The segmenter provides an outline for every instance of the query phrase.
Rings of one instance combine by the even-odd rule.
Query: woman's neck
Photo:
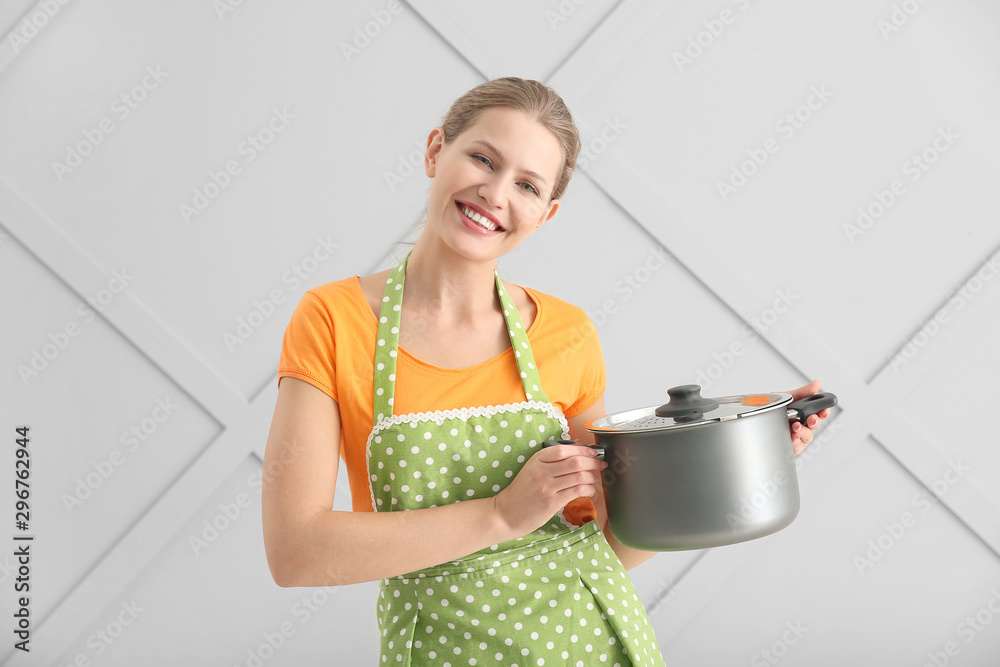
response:
[[[410,254],[407,264],[404,298],[405,307],[431,315],[460,320],[471,319],[486,312],[499,312],[500,306],[495,287],[495,261],[484,262],[471,260],[456,253],[439,239],[434,240],[423,234]]]

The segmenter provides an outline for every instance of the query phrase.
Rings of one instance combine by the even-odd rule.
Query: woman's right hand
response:
[[[516,536],[526,535],[544,525],[559,510],[577,497],[593,497],[601,480],[601,471],[608,466],[606,462],[597,458],[598,451],[592,447],[564,444],[542,448],[530,458],[506,488],[492,498],[494,510]]]

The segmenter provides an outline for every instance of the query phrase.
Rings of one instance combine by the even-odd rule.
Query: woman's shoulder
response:
[[[589,317],[582,308],[561,298],[534,288],[514,284],[517,290],[524,295],[523,299],[529,299],[537,305],[539,315],[542,319],[542,323],[546,326],[566,326],[590,321]]]
[[[359,287],[368,305],[374,314],[380,311],[386,280],[393,269],[391,268],[383,271],[365,276],[355,276],[354,280]]]
[[[347,312],[358,309],[358,306],[366,303],[365,294],[359,284],[359,276],[353,276],[315,286],[307,290],[302,297],[302,302],[307,305],[318,306],[331,313],[338,312]]]
[[[521,287],[529,298],[537,303],[537,326],[528,332],[535,352],[535,357],[540,369],[544,366],[551,380],[553,373],[562,373],[573,382],[577,382],[581,374],[600,379],[603,373],[603,355],[597,328],[589,316],[582,308],[559,297],[528,287]],[[603,380],[599,380],[601,389],[603,392]],[[557,358],[558,363],[548,363]]]

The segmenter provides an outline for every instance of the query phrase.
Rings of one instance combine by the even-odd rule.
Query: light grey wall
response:
[[[501,264],[504,277],[557,295],[586,309],[598,325],[609,373],[608,410],[655,404],[669,386],[700,380],[709,395],[789,389],[818,376],[842,401],[822,435],[799,459],[803,509],[793,526],[766,539],[705,551],[661,554],[632,571],[670,665],[996,665],[1000,659],[1000,452],[994,416],[1000,313],[996,184],[1000,179],[1000,7],[995,2],[891,0],[808,3],[729,0],[694,2],[546,0],[542,2],[174,2],[6,0],[0,14],[0,302],[3,314],[0,382],[6,510],[12,514],[14,426],[31,426],[32,653],[13,651],[14,527],[0,535],[4,665],[369,665],[376,657],[375,583],[334,589],[279,589],[270,579],[262,550],[259,499],[261,459],[276,394],[275,374],[284,327],[303,292],[313,285],[390,266],[391,243],[411,236],[425,202],[427,179],[407,162],[454,98],[486,77],[517,75],[546,81],[566,98],[584,135],[586,152],[557,217]],[[335,507],[351,507],[343,478]]]

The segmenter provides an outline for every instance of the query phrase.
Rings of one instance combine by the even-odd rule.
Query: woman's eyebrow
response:
[[[483,145],[495,154],[503,161],[504,157],[501,151],[494,146],[489,141],[478,139],[473,141],[473,143],[477,143]],[[547,180],[542,176],[536,172],[529,170],[522,170],[523,173],[541,182],[545,185],[548,185]]]

